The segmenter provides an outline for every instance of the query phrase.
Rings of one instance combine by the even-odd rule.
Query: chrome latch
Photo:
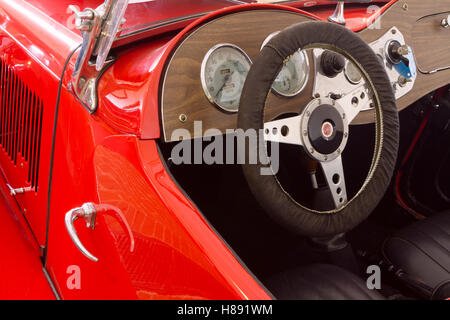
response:
[[[86,203],[79,207],[75,208],[69,211],[65,214],[65,225],[69,235],[77,248],[89,259],[97,263],[98,258],[89,252],[84,246],[80,240],[73,223],[80,218],[86,220],[86,227],[93,230],[95,229],[95,225],[98,214],[103,213],[116,219],[128,235],[130,243],[130,252],[133,252],[135,244],[134,237],[130,227],[121,211],[117,207],[107,204],[102,204]]]
[[[93,23],[95,16],[95,11],[89,8],[82,11],[79,11],[77,7],[73,5],[69,5],[69,9],[75,14],[75,26],[78,30],[83,31],[90,31],[92,28]]]
[[[23,193],[31,191],[34,189],[30,187],[26,187],[14,188],[8,184],[7,185],[10,191],[10,195],[13,196],[15,196],[19,194],[25,194]]]
[[[91,229],[95,229],[95,221],[97,213],[95,207],[92,203],[86,203],[79,207],[75,208],[66,213],[65,218],[65,225],[69,235],[77,248],[89,259],[95,262],[99,259],[89,252],[84,246],[80,240],[74,226],[75,221],[81,218],[86,220],[86,226]]]

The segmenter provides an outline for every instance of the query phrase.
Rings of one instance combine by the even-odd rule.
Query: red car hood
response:
[[[180,20],[191,20],[203,14],[223,8],[241,4],[253,3],[257,3],[257,0],[155,0],[130,0],[125,17],[126,21],[122,31],[121,38],[152,28],[156,29],[160,26],[164,26]],[[81,10],[85,8],[96,8],[102,4],[105,0],[60,0],[56,1],[40,0],[24,0],[37,8],[55,21],[71,30],[75,33],[80,34],[74,27],[74,15],[68,8],[69,4],[77,7]],[[328,1],[322,0],[313,1],[309,0],[293,1],[281,1],[259,0],[259,2],[266,3],[273,3],[292,4],[298,7],[309,7],[319,5],[334,5]],[[162,32],[168,31],[162,28]]]

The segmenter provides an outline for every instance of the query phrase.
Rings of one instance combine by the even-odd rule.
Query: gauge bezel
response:
[[[348,74],[348,66],[351,62],[348,60],[346,60],[346,64],[344,70],[344,74],[347,80],[353,85],[357,85],[361,83],[363,79],[363,78],[362,74],[360,80],[356,82],[352,80],[350,76]]]
[[[224,47],[231,48],[235,50],[241,54],[247,61],[251,68],[252,61],[245,51],[236,45],[229,43],[221,43],[211,47],[205,55],[202,62],[201,69],[201,73],[200,75],[203,91],[209,102],[222,111],[229,113],[237,113],[239,109],[239,105],[234,109],[227,108],[219,104],[211,95],[208,89],[206,82],[205,74],[206,70],[206,65],[210,57],[213,53],[219,49]]]
[[[305,88],[307,85],[309,81],[311,69],[310,68],[310,63],[308,53],[300,49],[298,49],[298,53],[302,54],[307,68],[307,72],[305,80],[303,84],[298,90],[293,93],[289,94],[290,93],[283,93],[278,90],[272,85],[271,92],[278,96],[279,96],[287,98],[292,98],[296,96],[302,92]],[[267,43],[275,36],[280,33],[280,31],[276,31],[270,34],[269,34],[263,42],[260,49],[261,51]]]

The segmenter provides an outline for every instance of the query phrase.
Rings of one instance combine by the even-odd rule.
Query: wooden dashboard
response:
[[[240,12],[221,17],[203,25],[192,32],[181,42],[168,63],[163,81],[160,104],[161,103],[162,126],[165,141],[171,141],[171,133],[177,129],[186,129],[194,138],[194,121],[202,121],[202,133],[208,129],[215,128],[225,133],[225,129],[236,129],[237,113],[227,113],[211,104],[204,93],[200,79],[202,61],[207,52],[214,46],[220,43],[232,43],[245,51],[251,60],[257,56],[264,41],[269,34],[295,24],[313,19],[297,13],[273,9]],[[418,72],[413,90],[398,100],[398,109],[403,109],[426,94],[450,82],[450,68],[432,73],[433,71],[450,66],[450,28],[443,28],[440,23],[450,12],[450,1],[444,0],[425,1],[421,0],[412,0],[408,1],[399,1],[386,11],[376,25],[381,27],[366,29],[358,34],[369,43],[378,39],[394,26],[400,30],[415,56]],[[265,117],[267,121],[285,113],[300,113],[304,107],[312,98],[315,72],[314,63],[310,62],[310,73],[308,83],[300,94],[292,98],[281,97],[270,92],[266,104]],[[362,111],[353,123],[369,123],[374,119],[373,111]]]

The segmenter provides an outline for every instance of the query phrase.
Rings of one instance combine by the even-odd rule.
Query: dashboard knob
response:
[[[447,16],[449,17],[444,18],[441,22],[441,26],[445,28],[449,28],[450,26],[450,15]]]
[[[396,41],[391,41],[388,46],[387,52],[388,54],[389,60],[394,64],[399,64],[400,62],[404,62],[406,66],[409,66],[409,59],[406,57],[409,53],[409,47],[406,45],[402,45]]]
[[[337,53],[330,51],[327,50],[322,53],[321,58],[321,65],[323,73],[327,76],[331,78],[332,78],[336,76],[340,73],[342,72],[345,67],[345,60],[343,56]]]

